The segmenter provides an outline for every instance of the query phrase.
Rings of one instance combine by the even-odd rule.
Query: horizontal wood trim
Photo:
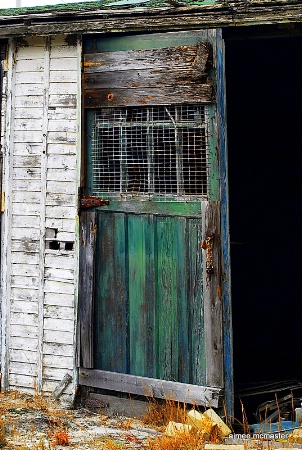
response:
[[[181,103],[210,103],[213,101],[212,96],[212,89],[210,85],[200,85],[182,86],[178,85],[173,87],[169,86],[164,89],[162,87],[143,89],[99,89],[86,91],[84,97],[84,107],[89,108],[107,107],[126,106],[159,105]]]
[[[99,370],[79,368],[79,384],[86,386],[100,388],[120,392],[124,392],[148,397],[152,396],[156,398],[165,399],[169,398],[177,401],[209,407],[218,407],[222,404],[223,396],[223,389],[216,387],[208,387],[175,382],[156,379],[119,373]]]
[[[173,67],[174,70],[193,67],[201,73],[204,73],[206,69],[206,64],[208,60],[210,51],[209,43],[203,42],[196,45],[185,45],[181,46],[156,49],[120,51],[114,52],[108,52],[86,53],[84,56],[84,71],[92,73],[105,71],[120,71],[137,70],[157,68],[160,69],[168,69]]]
[[[110,88],[130,88],[134,89],[141,88],[153,88],[159,85],[170,86],[176,87],[179,83],[183,86],[194,83],[201,83],[203,74],[199,71],[191,68],[184,69],[182,68],[177,70],[173,69],[157,69],[133,70],[135,69],[114,72],[108,71],[89,73],[85,73],[84,78],[84,88],[88,90]]]
[[[96,211],[103,212],[119,212],[123,213],[146,214],[158,215],[173,216],[180,216],[191,217],[201,216],[202,210],[202,206],[201,201],[181,202],[177,202],[173,201],[169,202],[141,201],[130,200],[126,201],[109,200],[109,204],[96,209]]]

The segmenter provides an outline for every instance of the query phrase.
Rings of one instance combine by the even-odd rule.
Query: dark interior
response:
[[[302,37],[255,38],[247,37],[239,39],[226,38],[226,71],[229,168],[232,290],[234,352],[234,372],[235,388],[241,383],[252,383],[262,381],[302,379],[301,345],[302,341],[302,296],[301,292],[302,272],[301,240],[302,224]]]

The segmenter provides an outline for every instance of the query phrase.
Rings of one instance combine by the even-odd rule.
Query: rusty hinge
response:
[[[98,207],[102,206],[107,205],[109,204],[109,200],[105,200],[98,197],[89,196],[85,195],[81,195],[80,198],[79,203],[80,209],[85,209]]]

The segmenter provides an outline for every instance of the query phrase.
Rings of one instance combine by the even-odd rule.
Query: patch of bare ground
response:
[[[0,448],[14,450],[56,450],[68,448],[72,450],[81,449],[117,450],[134,449],[167,450],[247,450],[251,448],[258,450],[272,450],[282,448],[302,447],[292,442],[252,441],[230,442],[225,446],[227,439],[222,439],[216,432],[206,437],[200,430],[192,428],[188,433],[187,425],[180,431],[168,436],[165,432],[167,424],[174,420],[178,421],[180,425],[185,422],[185,409],[169,402],[161,406],[151,402],[146,417],[141,421],[130,418],[115,416],[108,416],[81,408],[72,410],[61,407],[59,403],[38,394],[31,395],[14,392],[0,394]],[[212,449],[209,448],[209,442],[215,444]]]

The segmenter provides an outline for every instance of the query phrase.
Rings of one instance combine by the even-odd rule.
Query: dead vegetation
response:
[[[32,395],[9,392],[0,396],[0,448],[12,450],[53,450],[67,448],[71,450],[84,449],[117,450],[135,449],[158,450],[204,450],[206,443],[219,443],[224,442],[224,438],[218,425],[208,420],[205,412],[199,412],[173,400],[167,399],[163,402],[157,402],[153,397],[149,402],[148,411],[142,422],[133,419],[107,416],[85,410],[68,410],[60,408],[59,403],[38,394]],[[256,443],[250,442],[244,448],[275,449],[274,441]],[[206,420],[200,428],[193,421]],[[143,431],[147,429],[153,432],[148,434]]]

